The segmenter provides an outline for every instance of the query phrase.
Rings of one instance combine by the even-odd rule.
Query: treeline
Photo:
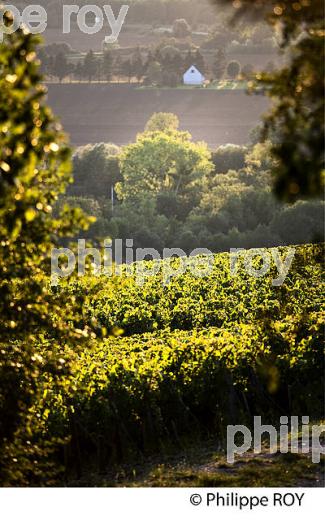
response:
[[[301,200],[292,205],[287,205],[276,200],[272,192],[271,162],[268,143],[243,146],[232,145],[222,146],[211,152],[205,143],[194,143],[189,133],[179,131],[177,117],[172,114],[155,114],[148,123],[144,132],[138,136],[137,141],[121,149],[110,144],[87,145],[76,150],[73,161],[74,183],[69,189],[68,196],[60,200],[79,206],[89,214],[96,216],[97,220],[87,236],[99,241],[105,237],[128,239],[133,238],[135,247],[153,247],[160,251],[165,247],[180,247],[187,253],[198,247],[208,247],[212,252],[226,251],[233,247],[267,247],[323,240],[322,215],[324,205],[320,200],[308,201]]]
[[[215,54],[212,65],[209,64],[199,49],[188,49],[185,53],[180,51],[177,47],[170,45],[159,46],[153,50],[144,53],[138,48],[128,57],[123,59],[120,55],[108,50],[99,55],[90,50],[78,63],[73,63],[69,57],[69,47],[63,43],[49,45],[38,52],[42,65],[42,72],[50,80],[56,79],[61,82],[66,78],[71,81],[129,81],[136,81],[145,85],[151,85],[175,87],[182,83],[183,75],[188,68],[194,65],[210,80],[220,80],[225,77],[232,79],[238,79],[241,73],[243,77],[251,77],[254,67],[248,64],[243,67],[236,59],[228,61],[224,49],[219,49]]]

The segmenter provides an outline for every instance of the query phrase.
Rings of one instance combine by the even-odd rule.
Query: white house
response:
[[[183,76],[183,79],[184,85],[202,85],[204,84],[205,78],[197,68],[193,65],[187,70]]]

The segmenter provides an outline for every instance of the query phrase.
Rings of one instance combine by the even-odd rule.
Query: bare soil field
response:
[[[249,141],[249,133],[259,122],[262,114],[268,109],[268,99],[259,95],[248,96],[243,90],[231,91],[220,91],[204,89],[139,89],[131,85],[113,85],[100,83],[86,84],[75,84],[48,84],[48,101],[54,112],[61,120],[66,131],[70,136],[72,145],[76,146],[99,142],[112,142],[121,146],[134,141],[137,133],[143,131],[146,122],[154,112],[173,112],[179,117],[181,129],[190,131],[194,140],[205,140],[211,148],[227,143],[244,144]]]

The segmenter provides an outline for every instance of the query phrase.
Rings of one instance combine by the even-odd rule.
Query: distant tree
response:
[[[177,86],[180,82],[180,74],[171,71],[171,72],[164,70],[162,74],[161,83],[164,86],[172,88],[176,88]]]
[[[325,207],[323,202],[314,200],[302,201],[302,200],[292,205],[285,205],[282,211],[275,214],[271,223],[271,229],[275,232],[279,234],[284,241],[288,241],[288,239],[295,244],[310,242],[324,242],[324,231],[323,220]]]
[[[243,66],[241,72],[242,76],[246,79],[249,79],[254,77],[254,68],[252,64],[247,64]]]
[[[103,77],[108,81],[110,81],[112,77],[113,71],[114,59],[111,51],[110,50],[106,50],[103,55],[102,69]]]
[[[72,52],[73,50],[71,46],[68,43],[64,42],[56,42],[44,46],[43,48],[47,55],[56,57],[59,53],[63,53],[65,55],[66,55]]]
[[[194,61],[193,55],[191,49],[188,50],[183,63],[184,64],[183,69],[184,67],[184,72],[191,66],[193,65]]]
[[[263,125],[260,123],[254,127],[249,133],[249,143],[253,145],[260,143],[263,139]]]
[[[166,113],[160,112],[158,113],[154,113],[151,117],[146,124],[145,128],[145,132],[153,132],[157,131],[164,132],[174,131],[178,130],[179,126],[179,119],[175,114],[171,113]]]
[[[50,57],[46,52],[44,48],[40,48],[38,51],[38,58],[40,61],[40,69],[41,73],[45,75],[49,75],[51,74],[50,61]]]
[[[217,175],[210,177],[200,198],[199,206],[195,212],[195,219],[193,219],[193,224],[197,224],[197,218],[201,215],[200,224],[202,229],[207,229],[211,232],[218,231],[229,235],[234,227],[241,232],[257,227],[261,223],[269,224],[273,216],[278,204],[270,192],[268,185],[268,178],[264,175],[260,174],[256,183],[259,182],[258,186],[254,184],[255,179],[245,174],[245,171],[237,171],[231,170],[223,175]]]
[[[169,227],[168,218],[161,214],[157,214],[156,206],[156,202],[151,193],[143,193],[134,205],[131,201],[124,202],[116,207],[114,218],[110,220],[110,225],[115,226],[116,234],[115,236],[125,238],[132,236],[134,240],[134,247],[153,247],[160,251],[163,246]]]
[[[57,76],[60,82],[69,74],[73,71],[71,64],[69,64],[65,55],[61,52],[54,58],[53,68],[52,71],[53,75]]]
[[[226,57],[225,53],[223,49],[218,49],[215,58],[213,65],[213,74],[216,79],[221,80],[225,72],[226,66]]]
[[[48,55],[47,69],[47,73],[49,77],[54,77],[55,75],[54,70],[55,56],[50,55],[49,57]]]
[[[237,79],[240,73],[240,69],[241,71],[240,65],[238,61],[232,60],[234,61],[230,61],[227,66],[227,76],[231,79]]]
[[[91,50],[90,50],[85,57],[84,62],[83,68],[85,77],[87,78],[90,83],[95,77],[98,72],[98,61],[95,56],[93,51]]]
[[[160,63],[164,69],[170,71],[174,70],[176,65],[176,70],[178,70],[179,64],[183,65],[183,61],[182,54],[178,48],[171,45],[166,45],[161,48],[159,55],[160,55]]]
[[[160,61],[162,68],[163,74],[162,83],[172,86],[173,83],[176,86],[184,72],[184,62],[181,51],[177,47],[170,45],[168,45],[161,48],[160,55]]]
[[[245,158],[245,162],[247,169],[249,173],[253,172],[254,173],[262,171],[270,171],[274,166],[274,159],[271,153],[271,141],[266,141],[262,143],[260,142],[254,145],[252,149],[250,149]]]
[[[131,59],[127,59],[122,62],[122,66],[121,68],[122,74],[128,78],[129,83],[130,83],[132,78],[135,74],[135,69]]]
[[[197,67],[200,72],[203,73],[205,72],[206,66],[205,61],[203,56],[198,49],[197,49],[193,56],[194,62],[193,64]]]
[[[161,47],[158,46],[154,51],[151,56],[151,61],[156,61],[160,63],[163,63],[163,60],[164,56],[163,56]],[[173,46],[167,46],[169,47],[176,48]]]
[[[118,157],[120,150],[118,146],[108,143],[100,143],[93,145],[87,145],[77,149],[73,157],[73,172],[74,182],[69,191],[73,194],[91,196],[98,198],[103,197],[110,197],[111,190],[121,178],[118,161]]]
[[[82,62],[78,62],[75,67],[74,74],[74,75],[78,80],[82,80],[83,79],[85,75],[84,66]]]
[[[201,44],[201,49],[211,50],[216,51],[218,48],[222,47],[222,48],[226,46],[227,44],[231,42],[231,34],[229,34],[224,30],[221,32],[214,30],[209,36],[207,40]]]
[[[231,170],[237,171],[245,167],[245,157],[249,149],[245,146],[236,145],[230,144],[226,144],[218,147],[212,154],[212,160],[215,166],[216,173],[225,173]]]
[[[116,76],[119,83],[121,75],[123,75],[123,62],[121,56],[118,54],[114,62],[113,71],[114,76]]]
[[[147,71],[147,79],[150,84],[155,85],[159,85],[161,81],[162,77],[162,70],[161,66],[159,62],[154,61],[149,64]]]
[[[169,44],[164,46],[159,49],[159,58],[161,63],[164,64],[164,60],[169,59],[167,60],[171,60],[175,57],[179,58],[181,55],[181,51],[175,46]]]
[[[185,38],[191,34],[191,28],[187,21],[184,19],[178,19],[174,21],[173,26],[173,33],[176,38]]]
[[[131,61],[134,74],[139,82],[140,82],[144,74],[144,66],[142,56],[139,48],[132,54],[131,59]]]

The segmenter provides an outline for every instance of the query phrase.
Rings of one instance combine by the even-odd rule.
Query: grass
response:
[[[247,82],[245,81],[223,80],[222,81],[210,83],[203,86],[179,85],[175,87],[161,86],[157,86],[153,85],[149,86],[139,86],[138,89],[173,90],[191,90],[195,89],[208,90],[243,90],[247,89]]]
[[[72,482],[68,485],[77,486],[86,486],[93,485],[107,487],[210,487],[218,488],[227,487],[324,487],[325,456],[321,456],[320,464],[313,463],[309,455],[288,453],[284,454],[278,453],[270,455],[264,446],[261,455],[254,455],[253,452],[248,452],[233,464],[228,464],[223,453],[217,452],[211,447],[198,447],[187,450],[177,457],[167,456],[161,460],[150,459],[136,465],[130,466],[125,465],[117,467],[108,475],[89,475],[82,480]]]
[[[145,479],[133,482],[135,486],[156,487],[288,487],[302,485],[309,487],[321,485],[322,477],[324,473],[324,458],[320,464],[314,464],[309,457],[299,454],[290,454],[279,454],[272,457],[261,456],[241,459],[232,465],[225,462],[222,458],[218,460],[213,458],[205,465],[194,467],[187,465],[176,467],[162,464],[153,469]]]

